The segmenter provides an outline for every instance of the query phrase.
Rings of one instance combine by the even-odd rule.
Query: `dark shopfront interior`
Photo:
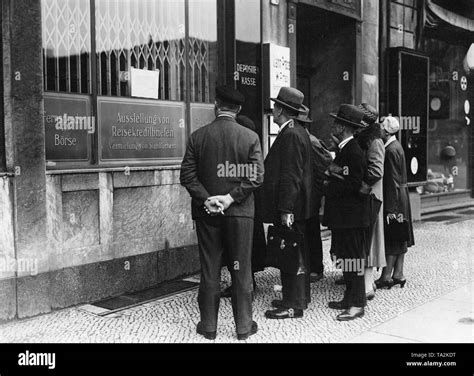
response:
[[[297,86],[305,95],[305,104],[310,108],[313,121],[311,128],[312,133],[326,141],[329,139],[332,121],[328,114],[337,110],[341,103],[354,103],[355,83],[354,79],[356,55],[356,21],[351,18],[313,6],[298,3],[297,14]]]

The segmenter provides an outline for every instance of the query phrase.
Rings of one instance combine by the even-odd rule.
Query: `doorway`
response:
[[[337,111],[341,103],[354,103],[355,85],[356,39],[356,21],[351,18],[308,5],[299,2],[297,12],[297,88],[305,94],[305,104],[310,108],[313,121],[311,128],[312,133],[327,143],[330,138],[332,119],[328,113]]]

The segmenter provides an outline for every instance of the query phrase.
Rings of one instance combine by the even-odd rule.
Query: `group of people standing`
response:
[[[181,168],[181,183],[192,196],[192,214],[196,224],[201,266],[201,279],[198,296],[201,319],[196,332],[211,340],[216,338],[219,303],[222,296],[231,296],[238,340],[244,340],[258,331],[258,325],[252,318],[252,302],[255,285],[252,273],[265,267],[266,242],[263,224],[287,228],[303,235],[304,241],[298,256],[301,266],[296,274],[280,271],[283,299],[271,301],[272,308],[265,312],[266,319],[292,319],[302,317],[311,300],[310,283],[324,278],[323,256],[320,229],[320,207],[324,197],[323,223],[332,231],[331,255],[342,264],[343,279],[335,282],[346,285],[343,300],[329,303],[329,308],[342,310],[337,320],[346,321],[363,316],[367,300],[373,299],[376,288],[390,288],[397,284],[403,287],[406,281],[403,271],[403,259],[408,247],[414,244],[403,150],[395,136],[399,129],[398,121],[390,116],[378,122],[377,110],[366,104],[358,106],[347,104],[340,105],[338,113],[330,114],[334,119],[332,131],[333,146],[328,147],[310,132],[309,110],[304,104],[304,94],[294,88],[283,87],[273,102],[273,118],[280,131],[264,160],[259,139],[248,118],[238,116],[245,99],[242,94],[229,86],[216,88],[215,121],[191,134]],[[408,237],[384,239],[385,227],[393,221],[407,224]],[[224,292],[220,291],[221,266],[225,264],[231,273],[232,286]],[[382,277],[374,282],[373,269],[383,267]],[[228,170],[223,175],[221,167],[225,165]]]

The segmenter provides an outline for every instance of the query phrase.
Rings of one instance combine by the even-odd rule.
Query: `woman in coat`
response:
[[[365,114],[364,121],[370,125],[358,135],[357,139],[361,148],[365,151],[367,160],[367,172],[363,182],[363,193],[368,194],[373,193],[378,200],[383,201],[383,183],[385,152],[384,142],[382,140],[382,130],[380,125],[377,121],[378,117],[378,113],[376,109],[366,103],[362,103],[359,107]],[[380,209],[374,224],[370,229],[371,235],[371,243],[368,257],[366,261],[364,274],[367,299],[371,300],[375,297],[374,278],[373,276],[374,268],[382,268],[386,266],[383,220],[383,210]]]
[[[383,185],[384,207],[384,219],[387,223],[395,220],[407,222],[407,227],[406,240],[401,239],[399,235],[392,237],[386,230],[385,235],[385,249],[387,261],[387,265],[383,270],[382,276],[376,282],[377,287],[385,287],[390,288],[395,285],[405,286],[406,280],[403,272],[404,260],[404,256],[408,248],[414,245],[414,240],[409,193],[407,185],[407,178],[405,154],[401,145],[396,139],[395,134],[399,132],[400,126],[396,118],[389,116],[381,123],[383,130],[383,138],[385,142],[385,156]]]

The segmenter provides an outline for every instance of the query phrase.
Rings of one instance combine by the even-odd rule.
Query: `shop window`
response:
[[[389,27],[390,47],[398,47],[415,48],[415,34],[417,23],[417,14],[416,3],[414,0],[408,1],[409,0],[401,1],[402,0],[394,1],[392,0],[390,4],[390,22]]]
[[[217,0],[42,0],[45,107],[46,155],[48,167],[94,165],[169,162],[174,163],[182,158],[187,135],[200,120],[214,116],[213,106],[218,67]]]
[[[424,51],[430,58],[430,96],[429,105],[430,117],[428,129],[428,183],[424,188],[424,194],[455,191],[469,189],[469,163],[470,101],[472,89],[468,73],[464,70],[463,61],[469,48],[469,44],[457,45],[436,39],[425,38],[423,42]]]
[[[201,103],[213,103],[215,98],[215,89],[217,78],[217,62],[218,58],[217,51],[217,4],[216,0],[191,0],[189,3],[189,65],[191,81],[191,90],[190,101]]]
[[[91,29],[90,6],[89,0],[42,0],[42,23],[44,87],[46,91],[91,94]]]
[[[96,0],[96,31],[98,78],[98,94],[112,96],[131,96],[130,75],[130,68],[141,69],[159,72],[159,80],[158,99],[185,101],[185,48],[184,44],[185,36],[185,0],[127,0],[123,1],[109,0]]]

